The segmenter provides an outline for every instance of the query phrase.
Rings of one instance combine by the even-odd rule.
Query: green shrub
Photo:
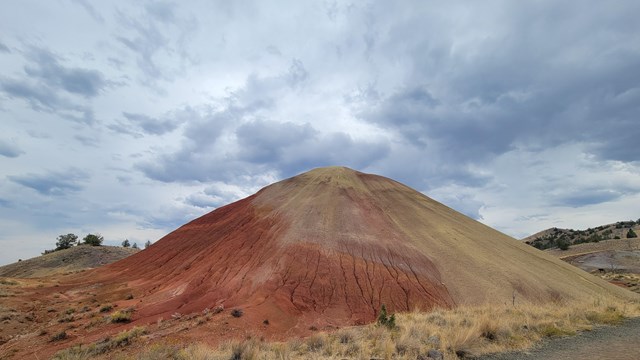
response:
[[[557,243],[559,249],[564,251],[569,249],[569,245],[570,246],[569,242],[564,239],[559,239]]]
[[[390,329],[394,329],[396,327],[395,320],[395,314],[393,314],[389,316],[387,314],[386,306],[382,303],[381,309],[379,315],[377,319],[377,323]]]

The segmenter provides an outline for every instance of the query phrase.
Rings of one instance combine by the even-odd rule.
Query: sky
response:
[[[271,183],[317,167],[339,165],[392,178],[517,239],[550,227],[584,228],[640,217],[640,2],[636,1],[380,1],[153,1],[23,0],[0,2],[0,265],[35,256],[54,246],[59,234],[102,233],[106,244],[155,241],[187,221],[246,196]]]

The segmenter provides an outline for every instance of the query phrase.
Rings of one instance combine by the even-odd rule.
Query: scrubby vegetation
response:
[[[567,250],[572,245],[584,243],[596,243],[602,241],[629,238],[633,238],[637,236],[633,228],[638,228],[640,224],[640,219],[638,222],[634,221],[623,221],[612,224],[600,226],[583,230],[553,228],[549,229],[530,239],[526,240],[528,244],[542,250],[554,248],[558,248],[562,250]]]
[[[95,343],[87,345],[80,345],[69,348],[54,354],[53,359],[59,360],[80,359],[91,359],[98,355],[107,353],[115,349],[125,347],[129,345],[137,338],[147,333],[145,327],[135,327],[127,331],[124,331],[114,336],[113,338],[109,337],[103,339]]]
[[[56,246],[54,249],[46,250],[41,254],[44,255],[49,254],[54,252],[71,248],[74,246],[81,245],[100,246],[104,240],[103,236],[99,234],[88,234],[83,238],[82,242],[78,241],[78,236],[72,233],[59,235],[56,239]]]
[[[118,310],[111,314],[109,317],[111,323],[126,323],[131,321],[131,313],[127,311],[122,311]]]
[[[495,306],[462,307],[450,310],[438,309],[428,312],[418,312],[395,314],[395,327],[381,326],[379,322],[369,325],[339,329],[333,332],[318,332],[307,338],[298,338],[283,342],[265,342],[261,338],[249,336],[245,339],[224,342],[217,347],[210,347],[204,344],[181,344],[168,340],[161,340],[147,345],[141,350],[136,349],[134,359],[175,359],[180,360],[221,359],[364,359],[426,359],[428,355],[437,356],[441,355],[446,359],[454,359],[488,353],[529,348],[543,338],[572,335],[579,331],[586,330],[601,324],[617,324],[628,316],[640,316],[640,303],[626,303],[613,299],[596,299],[588,302],[568,303],[561,301],[545,305],[523,304]],[[145,328],[135,328],[90,345],[77,346],[58,353],[53,359],[88,359],[132,343],[134,339],[146,333]],[[385,314],[387,320],[391,317]]]

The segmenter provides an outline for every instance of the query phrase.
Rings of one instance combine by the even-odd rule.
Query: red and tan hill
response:
[[[143,251],[111,265],[79,276],[75,284],[102,284],[111,289],[126,285],[125,291],[136,293],[136,317],[139,323],[169,317],[176,312],[186,314],[221,305],[244,309],[246,326],[258,328],[263,319],[270,319],[270,330],[283,334],[306,330],[309,326],[328,327],[371,322],[383,303],[393,312],[470,304],[511,302],[514,293],[518,301],[545,302],[611,294],[621,297],[632,297],[636,295],[611,285],[576,268],[469,218],[400,183],[384,177],[361,173],[341,166],[316,169],[266,187],[249,197],[220,208],[182,226]]]

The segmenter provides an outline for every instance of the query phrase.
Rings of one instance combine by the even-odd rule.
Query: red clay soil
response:
[[[470,304],[511,302],[514,293],[519,301],[552,301],[607,295],[632,298],[634,294],[616,287],[462,215],[393,180],[340,167],[315,169],[267,187],[254,195],[215,210],[175,230],[145,250],[110,265],[67,278],[55,289],[57,294],[81,303],[89,298],[96,304],[112,303],[135,309],[132,325],[143,325],[185,314],[201,314],[203,310],[224,306],[226,316],[212,319],[205,332],[190,328],[178,334],[186,339],[211,341],[226,336],[253,334],[279,339],[307,334],[313,329],[325,329],[372,322],[383,303],[392,312]],[[74,338],[56,347],[95,341],[107,331],[87,325],[70,330]],[[242,309],[243,318],[232,318],[228,313],[231,308]],[[42,344],[45,354],[53,351]],[[121,329],[112,325],[111,332]],[[45,294],[50,289],[38,289]],[[125,300],[130,293],[134,298]]]

